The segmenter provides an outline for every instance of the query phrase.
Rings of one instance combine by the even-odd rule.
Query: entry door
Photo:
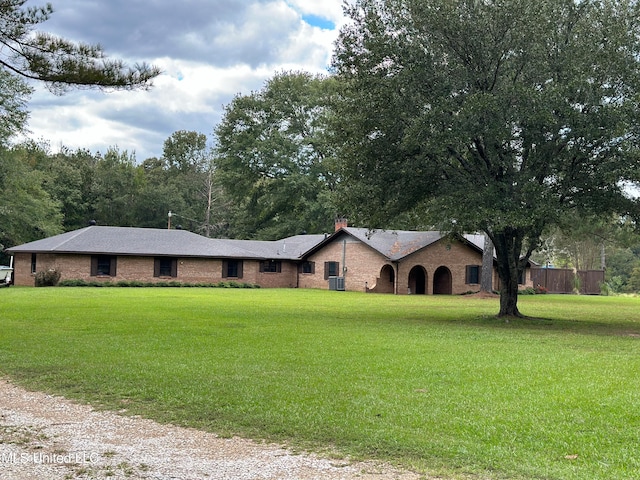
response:
[[[433,294],[444,294],[448,295],[452,294],[452,276],[450,270],[446,267],[440,267],[434,272],[433,290]]]

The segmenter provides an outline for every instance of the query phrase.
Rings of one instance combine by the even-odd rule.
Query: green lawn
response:
[[[625,479],[640,478],[640,298],[538,295],[520,297],[520,311],[535,318],[504,323],[494,317],[498,310],[498,300],[463,297],[400,296],[305,290],[163,288],[10,288],[0,289],[0,373],[29,388],[55,392],[100,406],[224,434],[283,441],[297,447],[361,457],[390,460],[415,469],[454,478],[472,473],[472,478]]]

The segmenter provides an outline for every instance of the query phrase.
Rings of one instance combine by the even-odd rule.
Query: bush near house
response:
[[[51,269],[44,271],[40,271],[35,274],[35,286],[38,287],[56,286],[58,284],[61,277],[61,273],[53,269]]]
[[[206,283],[202,282],[196,283],[188,283],[176,281],[160,282],[146,282],[134,280],[130,281],[120,281],[116,282],[104,281],[88,281],[81,279],[62,280],[53,284],[62,287],[136,287],[140,288],[163,287],[177,287],[210,288],[260,288],[259,285],[244,282],[228,281],[213,283]]]

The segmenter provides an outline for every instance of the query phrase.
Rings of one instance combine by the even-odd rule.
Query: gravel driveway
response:
[[[179,480],[227,479],[232,480],[256,479],[265,480],[285,479],[342,480],[418,480],[419,475],[399,471],[387,465],[371,462],[353,462],[327,459],[307,454],[295,454],[278,445],[264,444],[238,438],[223,438],[197,430],[164,425],[142,418],[119,415],[114,412],[92,410],[90,406],[77,404],[60,397],[25,390],[0,379],[0,477],[4,480],[132,479]]]

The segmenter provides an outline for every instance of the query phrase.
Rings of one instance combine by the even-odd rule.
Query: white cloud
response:
[[[177,130],[195,130],[209,135],[221,117],[224,108],[236,94],[246,94],[259,89],[277,72],[285,70],[301,70],[315,73],[327,71],[337,32],[312,26],[301,19],[305,15],[313,15],[329,20],[338,26],[342,24],[341,0],[255,0],[240,2],[221,0],[188,0],[178,5],[172,0],[157,0],[152,8],[142,9],[139,1],[125,0],[100,3],[75,0],[59,1],[61,7],[43,29],[72,39],[102,44],[109,55],[158,65],[164,71],[150,91],[105,93],[92,91],[74,91],[57,98],[38,86],[31,103],[30,137],[48,139],[53,147],[83,148],[104,152],[110,145],[136,153],[138,160],[161,155],[163,141]]]

